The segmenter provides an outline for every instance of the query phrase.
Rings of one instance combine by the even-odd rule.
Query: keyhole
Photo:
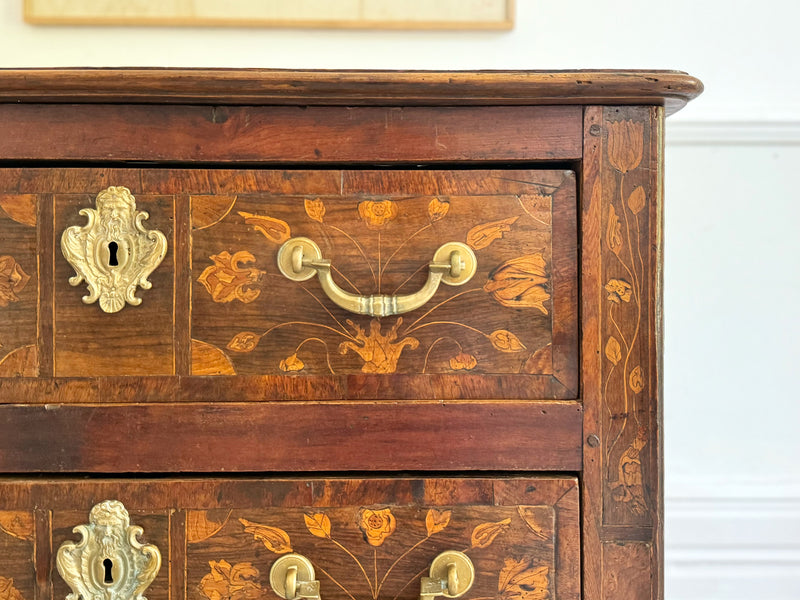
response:
[[[118,266],[118,261],[117,256],[118,244],[113,241],[108,244],[109,256],[109,266]]]
[[[113,577],[112,572],[113,564],[110,559],[106,558],[102,562],[104,569],[104,584],[113,584]]]

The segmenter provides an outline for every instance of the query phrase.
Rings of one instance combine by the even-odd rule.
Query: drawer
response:
[[[143,528],[137,543],[154,545],[160,550],[162,565],[146,592],[148,599],[237,600],[274,596],[270,591],[270,570],[277,559],[295,552],[312,562],[323,599],[371,598],[416,599],[420,594],[421,577],[427,576],[431,562],[442,552],[455,550],[465,554],[474,567],[474,583],[464,598],[569,600],[580,598],[580,560],[578,483],[574,477],[553,476],[517,478],[434,478],[274,480],[241,479],[187,480],[68,480],[41,482],[3,482],[4,509],[0,513],[0,583],[8,598],[64,597],[71,591],[55,567],[61,544],[80,541],[83,536],[72,528],[90,524],[89,509],[110,498],[122,502],[132,525]],[[110,551],[110,579],[134,564],[123,541],[118,555]],[[109,510],[100,507],[93,516],[106,540],[114,537]],[[103,549],[89,542],[73,561],[90,566]],[[123,567],[114,567],[114,560],[122,561]]]
[[[0,338],[0,377],[38,377],[58,384],[16,384],[20,401],[41,397],[45,388],[61,395],[58,401],[196,401],[399,399],[571,399],[577,397],[577,209],[575,173],[561,170],[395,170],[45,169],[25,168],[0,171],[0,310],[12,325]],[[297,252],[296,238],[311,240],[318,250],[317,263],[329,261],[330,285],[325,285],[322,268],[312,267],[313,247],[300,245],[311,278],[299,281],[284,275]],[[109,242],[115,235],[127,279],[88,305],[81,299],[91,295],[88,278],[106,281],[123,273]],[[125,253],[151,230],[161,231],[165,248],[161,261],[148,264],[155,242],[145,241],[130,261]],[[101,191],[113,189],[122,217],[106,222],[96,200]],[[451,284],[441,267],[449,259],[468,269],[473,256],[475,273]],[[142,287],[128,267],[141,259]],[[126,388],[124,378],[134,376],[139,378],[135,392]],[[72,286],[78,268],[91,274]],[[67,230],[75,232],[66,246],[62,234]],[[283,272],[277,258],[285,247]],[[91,215],[94,229],[85,229]]]

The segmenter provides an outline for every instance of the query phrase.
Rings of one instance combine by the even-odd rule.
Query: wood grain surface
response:
[[[282,104],[313,105],[382,105],[395,106],[428,105],[473,105],[636,104],[665,105],[669,114],[679,109],[703,91],[702,82],[679,71],[623,71],[601,70],[553,71],[309,71],[240,69],[132,69],[9,69],[0,71],[0,98],[17,102],[140,102],[149,103],[278,105]]]
[[[0,470],[7,473],[38,472],[42,473],[73,472],[109,473],[126,472],[189,472],[210,473],[232,472],[347,471],[460,471],[487,470],[576,472],[583,458],[579,443],[583,409],[578,402],[429,402],[211,403],[212,397],[198,397],[202,404],[66,405],[0,405]]]
[[[0,139],[0,156],[8,160],[152,161],[217,164],[232,163],[261,164],[327,164],[335,162],[357,162],[373,165],[389,162],[524,161],[572,160],[580,157],[581,108],[575,106],[421,107],[197,106],[176,106],[87,104],[67,105],[33,104],[0,104],[0,120],[4,125],[4,134]]]
[[[16,576],[15,585],[24,598],[33,598],[29,557],[10,548],[43,544],[53,556],[61,544],[79,537],[71,529],[87,521],[91,506],[105,499],[121,500],[131,515],[131,523],[144,529],[141,541],[158,546],[162,554],[162,569],[147,592],[149,598],[191,597],[200,600],[221,597],[240,600],[269,593],[268,572],[275,559],[290,551],[304,554],[316,565],[324,594],[333,598],[418,598],[420,581],[435,556],[446,549],[464,551],[475,564],[476,580],[470,597],[512,596],[521,591],[544,598],[579,599],[581,581],[575,569],[579,562],[579,493],[575,477],[496,478],[284,479],[149,480],[145,479],[3,481],[4,502],[11,509],[0,512],[0,543],[9,549],[0,560],[0,584]],[[66,595],[69,589],[50,564],[46,569],[54,596]],[[35,530],[33,515],[20,507],[35,505],[43,512],[45,528]]]

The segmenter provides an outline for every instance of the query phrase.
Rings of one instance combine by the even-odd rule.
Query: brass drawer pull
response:
[[[320,583],[315,578],[315,573],[312,563],[304,556],[297,554],[287,554],[277,559],[271,568],[269,577],[270,585],[274,593],[285,600],[305,599],[310,600],[320,600]]]
[[[454,286],[463,285],[471,279],[477,269],[477,260],[472,250],[465,244],[458,242],[449,242],[437,249],[429,266],[429,274],[425,285],[417,292],[407,295],[383,295],[361,296],[344,291],[333,280],[331,274],[331,261],[323,258],[321,251],[317,244],[308,238],[296,237],[288,240],[280,248],[278,254],[278,267],[283,275],[293,281],[305,281],[317,274],[324,293],[338,306],[353,313],[381,317],[407,313],[421,307],[432,298],[441,282]]]
[[[443,596],[447,598],[456,598],[462,596],[472,587],[475,577],[474,565],[466,554],[453,550],[443,552],[432,561],[428,577],[421,578],[420,600],[432,600],[437,596]]]
[[[121,502],[114,500],[108,500],[94,506],[91,510],[89,518],[90,523],[76,526],[72,532],[81,534],[82,538],[78,543],[64,542],[57,551],[56,564],[59,573],[72,590],[67,596],[67,600],[110,598],[129,600],[147,600],[142,594],[156,577],[161,565],[161,555],[157,547],[151,544],[141,544],[137,539],[143,532],[141,527],[130,525],[129,514]]]
[[[61,246],[63,255],[77,273],[69,279],[70,285],[76,286],[85,281],[90,293],[82,298],[83,303],[90,304],[99,299],[100,308],[107,313],[113,313],[122,309],[126,304],[139,305],[142,300],[135,296],[138,286],[148,290],[153,286],[147,278],[164,259],[167,249],[167,241],[164,234],[156,230],[146,230],[142,222],[150,217],[146,211],[136,211],[135,199],[128,188],[112,186],[100,192],[96,199],[96,209],[84,208],[79,213],[87,218],[86,226],[70,226],[62,233]]]

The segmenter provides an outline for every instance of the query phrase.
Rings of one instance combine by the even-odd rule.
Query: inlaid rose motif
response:
[[[362,508],[358,514],[357,523],[364,535],[364,539],[372,546],[379,546],[395,531],[396,525],[396,521],[394,516],[389,508],[375,510],[367,508]]]
[[[389,200],[383,200],[381,201],[363,201],[358,204],[358,208],[359,216],[369,229],[381,229],[389,222],[395,219],[398,213],[397,205],[393,202]]]

